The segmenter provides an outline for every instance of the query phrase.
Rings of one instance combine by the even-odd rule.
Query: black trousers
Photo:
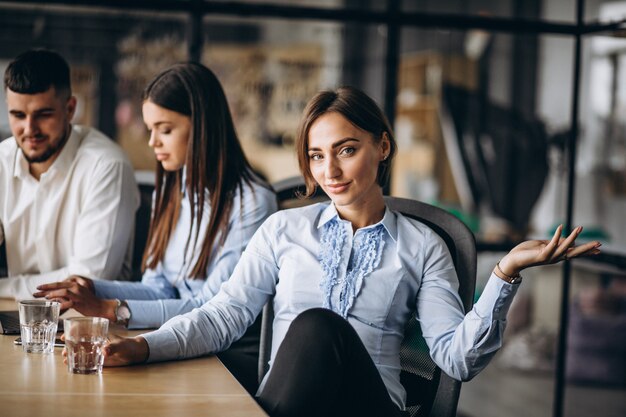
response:
[[[392,401],[379,373],[370,356],[353,327],[344,319],[330,310],[319,308],[302,312],[292,323],[276,355],[269,377],[258,401],[268,414],[273,417],[322,417],[343,416],[399,417],[406,415]]]

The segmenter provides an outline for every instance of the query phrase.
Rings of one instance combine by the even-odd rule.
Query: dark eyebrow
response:
[[[173,124],[169,121],[159,121],[155,123],[154,123],[153,127],[157,127],[161,125],[169,125]]]
[[[51,107],[49,108],[44,108],[38,109],[33,112],[35,115],[48,112],[53,112],[56,110],[55,109]],[[10,114],[15,115],[22,114],[26,114],[22,111],[13,109],[9,111]]]
[[[352,142],[352,141],[356,142],[360,142],[359,139],[355,138],[347,137],[348,138],[344,138],[332,144],[332,148],[334,149],[343,145],[348,142]],[[312,151],[318,151],[321,149],[317,148],[310,148],[307,150]]]

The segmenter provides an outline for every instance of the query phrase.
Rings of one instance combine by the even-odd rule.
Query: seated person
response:
[[[388,121],[373,100],[355,88],[346,87],[317,94],[308,104],[298,131],[296,149],[308,196],[320,186],[332,201],[278,212],[270,217],[253,236],[231,276],[222,286],[218,294],[201,307],[169,321],[158,330],[132,338],[117,338],[105,347],[105,365],[112,366],[186,358],[222,351],[239,338],[273,295],[274,318],[270,369],[258,389],[258,400],[270,416],[403,416],[406,394],[400,382],[400,346],[408,320],[416,314],[433,359],[446,373],[459,380],[468,380],[484,368],[501,345],[507,310],[521,282],[520,271],[526,268],[599,252],[599,242],[573,246],[581,228],[576,228],[567,238],[561,239],[561,226],[550,241],[533,240],[521,243],[499,261],[479,300],[466,315],[457,291],[458,282],[453,262],[443,239],[422,223],[386,208],[381,186],[388,180],[390,164],[397,147]]]
[[[219,81],[207,67],[193,63],[173,65],[155,77],[147,86],[143,94],[143,119],[150,132],[149,144],[154,150],[157,160],[156,183],[150,228],[143,260],[144,274],[141,282],[94,281],[77,277],[60,282],[40,286],[35,296],[61,300],[63,308],[73,308],[86,315],[103,317],[131,328],[157,328],[171,318],[200,306],[215,295],[223,282],[229,278],[249,240],[266,218],[277,210],[276,196],[269,186],[254,174],[243,152],[233,124],[227,101]]]
[[[0,279],[0,297],[31,298],[38,285],[63,279],[73,275],[91,278],[112,279],[128,279],[131,275],[132,242],[136,209],[139,204],[139,195],[132,166],[121,148],[99,131],[89,127],[71,124],[77,102],[71,92],[69,67],[65,60],[54,51],[32,50],[22,54],[10,63],[5,72],[4,81],[10,128],[14,136],[0,143],[0,244],[5,241],[9,278]]]

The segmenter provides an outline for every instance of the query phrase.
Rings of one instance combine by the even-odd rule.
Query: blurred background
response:
[[[11,59],[28,48],[45,47],[59,51],[72,66],[72,86],[80,107],[74,122],[95,126],[113,138],[128,152],[140,182],[150,186],[155,161],[141,117],[140,94],[147,81],[170,64],[191,59],[203,62],[217,74],[225,89],[243,146],[254,168],[272,183],[299,174],[293,144],[296,126],[306,101],[319,90],[349,84],[363,89],[382,106],[393,124],[399,147],[387,193],[439,205],[459,216],[476,235],[479,258],[477,297],[497,260],[523,238],[549,236],[560,223],[585,226],[582,239],[601,239],[604,253],[593,260],[576,260],[566,265],[536,268],[528,272],[509,314],[506,343],[489,368],[462,388],[458,416],[626,416],[626,75],[626,1],[574,0],[323,0],[206,1],[200,0],[0,1],[0,70],[2,74]],[[0,140],[10,136],[4,93],[0,91]]]

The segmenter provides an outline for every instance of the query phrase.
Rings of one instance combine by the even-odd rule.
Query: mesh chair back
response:
[[[422,336],[419,324],[413,316],[407,325],[400,353],[402,370],[401,381],[407,392],[407,409],[412,417],[421,416],[454,417],[456,413],[461,383],[451,378],[440,370],[431,359],[427,346]],[[417,201],[392,197],[384,197],[389,208],[426,224],[444,240],[451,254],[459,280],[459,293],[466,312],[471,308],[474,296],[476,272],[476,258],[475,239],[472,233],[458,218],[439,208]]]

